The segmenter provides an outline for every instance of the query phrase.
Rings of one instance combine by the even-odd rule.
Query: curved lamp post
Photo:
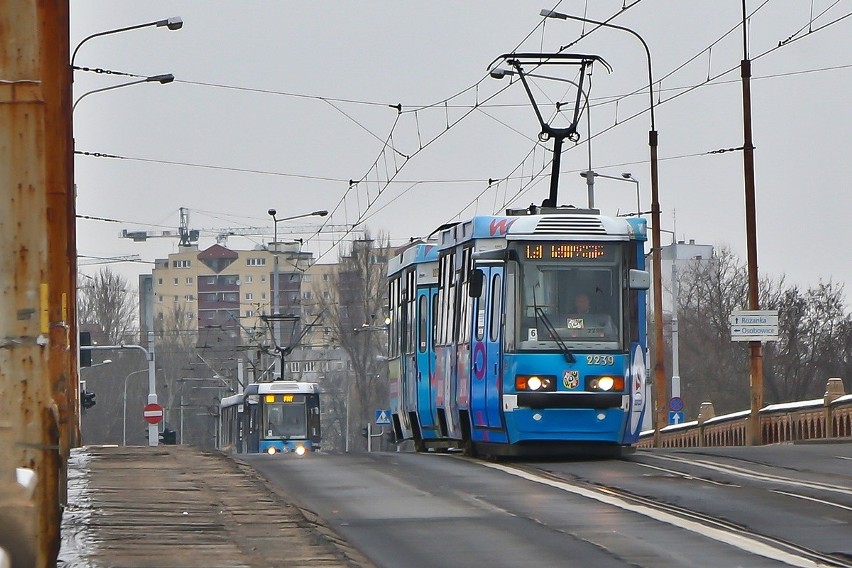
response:
[[[77,104],[84,98],[89,95],[96,93],[148,82],[158,82],[161,84],[166,84],[174,81],[174,75],[170,74],[163,74],[148,77],[133,81],[93,90],[83,94],[75,101],[72,107],[72,113],[76,108]]]
[[[165,27],[170,30],[177,30],[182,28],[183,22],[180,17],[172,17],[162,20],[109,30],[92,34],[83,39],[77,46],[72,54],[71,63],[72,68],[73,68],[77,52],[84,43],[93,38],[142,28],[155,26],[158,27]]]
[[[546,18],[580,21],[627,32],[637,38],[643,46],[647,59],[650,120],[649,142],[650,152],[652,239],[653,310],[655,327],[654,371],[653,378],[655,385],[655,413],[656,419],[654,441],[656,447],[660,446],[660,431],[667,423],[667,385],[665,370],[665,355],[663,339],[662,280],[660,262],[660,212],[658,188],[658,135],[655,126],[652,63],[650,51],[644,39],[635,31],[625,27],[544,9],[539,14]]]
[[[266,212],[273,218],[274,228],[273,246],[275,250],[273,252],[274,267],[273,284],[273,313],[272,315],[274,323],[273,330],[273,344],[278,355],[275,360],[275,372],[278,373],[278,380],[281,380],[283,369],[283,360],[284,354],[281,348],[278,344],[280,340],[279,287],[279,274],[277,230],[278,222],[296,219],[315,216],[323,217],[328,215],[328,210],[323,210],[315,211],[310,213],[281,218],[277,218],[277,209],[271,208]]]

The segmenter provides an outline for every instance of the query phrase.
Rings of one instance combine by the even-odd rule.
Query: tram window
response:
[[[495,274],[492,280],[491,301],[491,316],[489,337],[492,342],[497,340],[499,336],[499,332],[501,321],[501,307],[502,303],[501,292],[501,278],[499,274]]]
[[[419,299],[418,318],[418,348],[420,353],[426,352],[427,346],[427,328],[429,309],[427,295],[421,295]]]

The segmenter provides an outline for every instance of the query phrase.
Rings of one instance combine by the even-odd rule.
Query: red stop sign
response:
[[[148,403],[143,409],[143,416],[144,420],[150,424],[157,424],[162,421],[163,415],[163,407],[156,403]]]

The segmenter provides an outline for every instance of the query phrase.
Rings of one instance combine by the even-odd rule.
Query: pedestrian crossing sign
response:
[[[390,414],[390,410],[375,410],[375,423],[378,425],[391,425]]]

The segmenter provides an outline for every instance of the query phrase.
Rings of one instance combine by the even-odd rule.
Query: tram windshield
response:
[[[264,404],[263,429],[266,438],[281,438],[285,439],[296,438],[305,438],[307,433],[305,403],[300,403]]]
[[[515,342],[519,350],[588,349],[617,349],[622,345],[623,315],[623,245],[615,243],[539,242],[514,243],[519,261],[517,288],[519,298]]]

